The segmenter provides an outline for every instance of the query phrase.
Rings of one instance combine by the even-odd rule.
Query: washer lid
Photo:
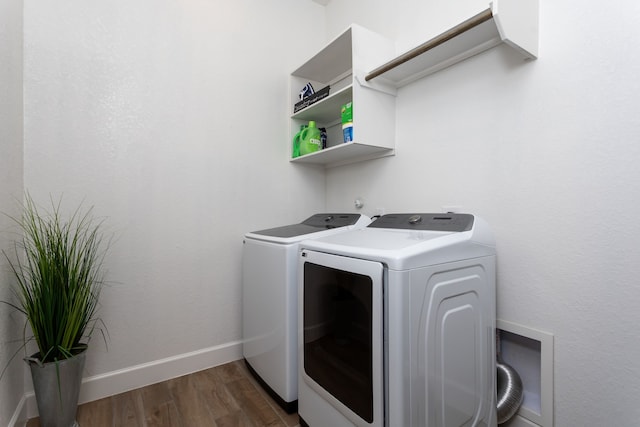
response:
[[[462,214],[446,214],[442,217],[452,217],[451,222],[434,218],[442,214],[398,214],[379,222],[385,215],[365,228],[302,242],[301,248],[327,253],[382,262],[389,268],[395,270],[404,270],[486,256],[495,255],[495,240],[486,222],[477,216]],[[416,215],[421,216],[425,224],[419,229],[405,222],[411,217],[416,222]],[[436,224],[427,225],[434,220]]]
[[[300,223],[262,230],[247,233],[246,237],[264,240],[277,241],[284,243],[289,239],[298,237],[305,238],[312,238],[309,234],[316,233],[343,227],[349,227],[354,226],[363,227],[369,224],[370,218],[360,214],[336,213],[318,213],[308,218]]]

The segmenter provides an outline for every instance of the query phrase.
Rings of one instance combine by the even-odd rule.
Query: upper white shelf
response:
[[[326,98],[320,101],[291,115],[291,119],[310,120],[314,120],[321,123],[331,122],[333,120],[337,119],[337,114],[340,110],[341,106],[352,100],[353,96],[352,86],[350,85],[333,93]]]
[[[400,87],[503,43],[509,45],[521,54],[525,60],[536,59],[538,55],[538,0],[496,0],[491,3],[489,8],[430,40],[376,68],[364,76],[364,85],[376,78],[376,82],[385,83],[395,87]]]

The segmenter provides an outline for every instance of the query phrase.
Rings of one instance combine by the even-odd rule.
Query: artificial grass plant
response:
[[[39,352],[35,358],[41,363],[63,360],[85,349],[94,331],[99,330],[105,338],[101,320],[97,316],[100,292],[104,283],[103,262],[106,249],[101,232],[102,221],[97,221],[92,214],[92,207],[84,211],[80,205],[67,219],[63,218],[60,201],[56,203],[52,201],[52,211],[40,211],[28,193],[25,197],[23,213],[20,218],[11,217],[22,230],[22,237],[15,245],[15,258],[11,258],[3,251],[17,281],[15,290],[17,303],[6,303],[25,314]]]

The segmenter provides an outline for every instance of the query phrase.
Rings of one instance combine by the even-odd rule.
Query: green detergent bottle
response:
[[[320,130],[316,126],[316,121],[310,121],[308,127],[302,130],[300,137],[300,155],[304,155],[312,153],[317,151],[321,149],[321,137]]]
[[[299,132],[295,135],[293,139],[293,143],[292,158],[295,158],[300,156],[300,149],[301,137],[302,131],[308,126],[306,125],[301,125],[300,128]]]

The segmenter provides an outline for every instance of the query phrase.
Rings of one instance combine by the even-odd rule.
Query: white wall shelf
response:
[[[296,163],[320,165],[332,167],[395,154],[395,95],[375,90],[375,85],[362,85],[359,77],[394,53],[394,46],[391,41],[358,25],[352,25],[292,73],[290,77],[290,103],[292,108],[298,100],[298,93],[307,83],[311,83],[316,91],[330,85],[330,91],[327,97],[297,112],[290,114],[290,148],[296,133],[300,130],[300,126],[312,120],[316,122],[318,127],[327,128],[328,148],[306,155],[292,158],[292,149],[289,153],[290,161]],[[343,143],[340,114],[341,106],[349,102],[353,102],[353,122],[354,142]]]
[[[515,49],[526,60],[536,59],[538,55],[538,0],[496,0],[491,3],[489,8],[472,17],[443,33],[372,70],[364,76],[363,85],[376,80],[392,87],[398,88],[457,63],[472,56],[504,43]]]
[[[328,148],[311,154],[294,158],[290,149],[289,158],[291,162],[321,165],[331,167],[395,154],[395,96],[398,88],[503,43],[512,47],[527,61],[538,57],[538,0],[494,0],[487,9],[457,25],[444,33],[397,57],[392,41],[357,25],[352,25],[292,73],[290,77],[290,101],[292,107],[298,100],[298,93],[309,81],[317,91],[330,85],[330,96],[295,113],[290,116],[290,144],[301,125],[313,120],[320,127],[327,128]],[[340,106],[353,101],[353,123],[354,141],[346,144],[342,142],[342,132],[340,118]]]

